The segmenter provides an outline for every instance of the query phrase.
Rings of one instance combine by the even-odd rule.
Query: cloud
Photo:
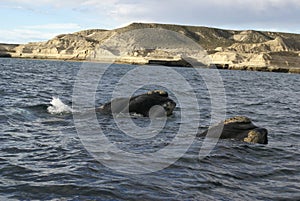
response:
[[[54,11],[62,11],[65,16],[75,15],[64,20],[65,24],[49,24],[45,25],[23,26],[17,27],[26,30],[32,30],[36,36],[35,38],[43,38],[49,34],[56,33],[63,33],[67,31],[77,30],[81,27],[108,28],[112,28],[133,22],[149,22],[164,23],[212,26],[216,27],[232,29],[250,29],[275,30],[293,32],[300,32],[299,26],[300,20],[300,0],[294,0],[208,0],[150,0],[112,0],[108,1],[92,0],[45,0],[41,1],[31,0],[11,0],[9,4],[0,3],[0,7],[9,6],[19,9],[24,9],[36,11],[40,14],[46,13],[44,17],[49,15],[50,20],[51,14],[55,15]],[[107,25],[103,27],[97,27],[99,23]],[[9,30],[14,33],[18,33],[18,29]],[[40,37],[38,32],[43,33]]]
[[[9,1],[15,4],[19,4],[25,6],[36,7],[49,6],[59,8],[79,8],[83,6],[86,7],[92,7],[90,8],[99,7],[105,7],[111,5],[113,5],[118,2],[115,0],[106,1],[92,0],[44,0],[40,1],[30,0],[11,0]]]
[[[163,0],[165,1],[157,0],[113,0],[104,2],[96,0],[88,0],[84,1],[70,0],[61,1],[55,0],[42,1],[43,2],[49,4],[50,2],[57,6],[66,7],[68,6],[85,12],[91,12],[95,14],[99,13],[117,24],[125,24],[131,22],[157,22],[179,24],[184,24],[201,25],[233,28],[266,29],[278,29],[296,31],[299,23],[300,15],[300,0],[294,0],[212,0],[209,1],[205,0]]]
[[[62,33],[68,33],[76,31],[74,30],[79,30],[81,29],[79,25],[70,23],[68,24],[48,24],[29,26],[21,26],[21,27],[8,30],[0,30],[0,32],[1,38],[0,43],[24,43],[24,41],[31,42],[45,41],[50,39]]]
[[[184,0],[186,1],[178,0],[150,0],[112,0],[108,1],[90,0],[45,0],[41,1],[31,0],[10,0],[20,6],[26,6],[32,8],[43,6],[49,6],[59,8],[67,8],[87,13],[90,12],[101,15],[121,23],[132,21],[147,21],[160,22],[164,21],[169,22],[191,24],[210,24],[214,25],[239,24],[247,23],[252,24],[262,22],[271,22],[278,21],[278,23],[296,21],[295,19],[300,19],[300,0],[222,0],[224,1],[216,0]]]
[[[24,28],[31,29],[48,29],[46,30],[51,29],[49,30],[53,29],[55,30],[56,29],[64,30],[73,29],[79,29],[81,28],[80,25],[73,23],[66,23],[62,24],[50,24],[36,25],[28,26],[24,26]]]
[[[154,18],[163,18],[161,17],[183,20],[184,17],[188,17],[196,19],[199,19],[199,17],[206,18],[205,16],[216,17],[210,20],[222,20],[216,18],[217,17],[222,14],[224,20],[228,17],[233,18],[234,15],[237,18],[241,18],[244,14],[248,14],[248,17],[250,17],[254,15],[265,16],[265,13],[272,13],[273,11],[290,12],[284,10],[287,8],[300,8],[300,1],[288,0],[284,1],[274,0],[226,0],[222,1],[216,0],[205,1],[197,0],[187,0],[183,1],[175,0],[167,0],[163,1],[159,0],[153,0],[151,1],[141,1],[135,2],[135,1],[123,3],[120,0],[118,4],[114,5],[114,13],[117,13],[119,18],[127,18],[134,19],[138,16],[142,18],[150,16]],[[275,16],[280,13],[273,13],[274,17]],[[247,19],[251,21],[251,18]]]
[[[79,9],[82,7],[93,9],[104,9],[111,8],[113,13],[119,12],[120,15],[129,16],[134,15],[138,12],[143,10],[147,12],[152,12],[152,14],[157,14],[157,12],[164,10],[167,15],[171,12],[175,12],[179,15],[183,14],[192,10],[198,9],[199,11],[203,11],[202,7],[203,8],[208,8],[219,11],[223,9],[227,11],[228,10],[240,9],[245,10],[250,10],[255,12],[260,11],[272,10],[276,8],[287,8],[300,7],[300,0],[222,0],[224,1],[216,0],[184,0],[186,1],[178,0],[150,0],[152,1],[144,0],[112,0],[108,1],[90,0],[45,0],[41,1],[31,0],[11,0],[10,2],[14,3],[13,5],[19,4],[20,5],[26,5],[32,7],[46,6],[50,6],[60,8],[74,8]],[[227,13],[228,14],[232,14],[235,12]]]
[[[300,1],[296,0],[222,0],[224,1],[216,0],[205,1],[201,0],[187,0],[183,1],[175,0],[167,0],[163,1],[159,0],[154,0],[150,1],[119,1],[113,8],[111,12],[111,16],[121,22],[130,21],[146,21],[159,22],[200,25],[223,27],[224,28],[232,28],[253,29],[257,28],[262,29],[268,29],[297,30],[300,17]]]
[[[1,38],[0,43],[8,43],[21,44],[25,42],[23,41],[33,41],[31,42],[38,41],[43,41],[47,39],[49,39],[58,34],[56,33],[48,33],[40,31],[25,29],[15,29],[11,30],[0,30],[0,32]]]

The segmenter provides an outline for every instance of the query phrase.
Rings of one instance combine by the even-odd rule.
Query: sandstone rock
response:
[[[260,70],[295,73],[300,66],[300,35],[287,33],[267,32],[248,30],[244,31],[224,30],[214,28],[160,24],[134,23],[130,25],[118,29],[110,30],[94,29],[77,32],[70,34],[61,34],[46,42],[40,42],[11,46],[0,44],[0,56],[7,56],[29,58],[54,59],[75,60],[83,60],[94,59],[100,61],[111,61],[135,64],[147,64],[152,63],[171,64],[185,66],[189,66],[183,61],[195,61],[201,66],[212,66],[209,64],[217,64],[219,68],[249,70]],[[184,36],[192,39],[206,50],[210,57],[206,56],[200,50],[183,43],[178,48],[178,41],[182,41]],[[181,34],[177,34],[170,33],[167,38],[161,34],[154,34],[149,31],[153,28],[160,30],[168,30]],[[190,60],[185,59],[189,55]],[[153,35],[158,36],[152,38]]]

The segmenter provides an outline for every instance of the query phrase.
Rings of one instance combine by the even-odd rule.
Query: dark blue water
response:
[[[74,121],[74,113],[79,111],[71,111],[74,84],[82,63],[69,62],[9,59],[0,59],[0,140],[0,200],[145,200],[300,200],[300,121],[300,75],[241,71],[220,71],[224,84],[226,95],[226,116],[244,115],[253,119],[254,123],[269,130],[269,145],[262,145],[242,143],[229,140],[220,140],[207,157],[200,160],[198,156],[203,139],[195,138],[187,152],[173,164],[158,171],[146,174],[128,174],[117,171],[104,165],[87,150],[78,134]],[[174,116],[169,117],[165,126],[158,136],[147,139],[134,139],[123,134],[118,129],[112,117],[97,114],[97,118],[105,134],[119,149],[136,154],[153,153],[166,146],[171,142],[180,125],[184,123],[193,123],[193,118],[188,122],[181,123],[180,108],[176,107]],[[194,88],[199,102],[201,116],[200,131],[210,124],[210,96],[203,81],[191,68],[176,68]],[[96,106],[110,99],[114,85],[128,70],[136,67],[125,65],[114,65],[105,75],[96,92]],[[145,127],[150,124],[148,118],[134,117],[134,123]],[[57,97],[53,103],[62,111],[48,112],[53,97]],[[140,89],[141,93],[156,86],[149,86]],[[214,70],[202,69],[206,74]]]

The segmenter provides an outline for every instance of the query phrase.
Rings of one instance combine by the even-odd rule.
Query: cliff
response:
[[[18,44],[6,44],[0,43],[0,57],[12,57],[10,56],[16,52],[15,49],[15,48],[19,46]]]
[[[183,59],[186,52],[192,55],[190,59],[197,62],[197,65],[207,66],[207,63],[202,63],[203,57],[199,52],[195,52],[195,48],[191,44],[177,43],[185,39],[180,36],[186,36],[191,39],[206,50],[211,60],[209,63],[215,64],[218,68],[267,71],[300,73],[300,34],[246,30],[242,31],[232,30],[224,30],[216,28],[159,24],[134,23],[125,27],[112,30],[104,30],[100,29],[86,30],[70,34],[65,34],[59,35],[48,41],[16,45],[0,44],[0,56],[5,56],[25,58],[55,59],[74,60],[86,60],[95,54],[95,49],[102,55],[101,58],[93,57],[100,61],[110,61],[117,56],[114,62],[138,64],[154,64],[190,66],[190,60]],[[155,33],[143,32],[135,32],[135,30],[146,30],[149,28],[155,28],[177,32],[177,35],[163,36],[156,37],[157,41],[153,41],[149,38]],[[180,44],[180,48],[173,46],[174,43]],[[122,37],[118,37],[121,33]]]

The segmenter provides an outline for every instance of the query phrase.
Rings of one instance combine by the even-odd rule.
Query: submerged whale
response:
[[[218,137],[221,139],[232,139],[245,142],[252,143],[266,144],[268,143],[268,139],[267,137],[268,133],[267,129],[259,127],[253,124],[251,120],[247,117],[243,116],[237,116],[225,120],[225,121],[221,122],[218,124],[211,127],[202,133],[198,134],[198,136],[205,136],[209,135],[209,137]],[[221,130],[221,136],[220,134],[219,136],[220,132]]]
[[[173,112],[174,108],[176,107],[176,103],[171,99],[169,97],[167,92],[162,90],[153,90],[146,93],[128,98],[117,98],[103,105],[96,109],[96,111],[107,114],[132,113],[139,114],[146,117],[152,116],[170,116]]]

